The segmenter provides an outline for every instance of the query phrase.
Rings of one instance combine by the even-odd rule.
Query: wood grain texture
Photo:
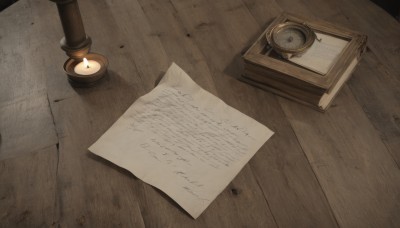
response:
[[[55,115],[63,132],[63,136],[60,140],[60,144],[59,148],[60,158],[58,170],[58,194],[57,203],[59,207],[58,224],[63,227],[76,227],[81,225],[92,227],[113,227],[117,226],[128,227],[144,227],[143,221],[141,215],[135,192],[138,186],[131,184],[133,177],[114,165],[107,162],[91,154],[87,150],[88,146],[105,130],[103,124],[107,122],[107,118],[103,117],[110,115],[96,115],[96,113],[105,112],[96,102],[96,98],[100,98],[101,102],[105,104],[110,103],[112,99],[117,97],[107,96],[107,93],[96,93],[92,94],[85,94],[64,100],[53,105],[53,109],[56,111]],[[84,105],[85,102],[91,103],[90,108]],[[75,119],[88,120],[82,122]],[[118,107],[114,106],[115,113]],[[120,92],[127,92],[125,89]],[[106,125],[110,126],[111,122]]]
[[[45,149],[36,151],[17,158],[12,158],[0,161],[0,227],[53,227],[56,223],[56,215],[57,211],[56,200],[56,193],[57,177],[56,173],[58,156],[56,147],[54,146]]]
[[[347,227],[395,227],[399,222],[398,212],[400,208],[400,201],[398,197],[398,192],[400,188],[400,175],[399,170],[391,156],[387,152],[386,148],[380,139],[378,134],[366,116],[361,107],[355,100],[346,86],[341,94],[340,93],[335,102],[337,106],[323,115],[312,112],[300,112],[301,106],[282,100],[285,112],[291,120],[293,128],[328,198],[340,226]]]
[[[58,140],[55,128],[53,124],[53,119],[49,105],[47,94],[42,92],[31,96],[16,99],[12,102],[0,104],[0,133],[1,137],[0,146],[0,160],[7,158],[15,157],[23,155],[25,153],[42,149],[57,144]]]
[[[399,106],[400,96],[400,34],[399,23],[387,14],[382,9],[372,10],[376,7],[372,3],[361,1],[366,6],[366,10],[362,12],[358,12],[354,17],[348,19],[349,25],[362,31],[369,36],[369,44],[370,52],[366,59],[366,65],[368,65],[370,71],[366,74],[366,71],[360,71],[359,75],[361,80],[351,80],[349,84],[354,95],[362,105],[364,110],[375,127],[380,133],[382,140],[400,168],[400,124],[399,120],[400,112]],[[347,17],[350,13],[349,9],[357,8],[354,4],[346,2],[346,8],[342,9],[343,14]],[[365,79],[363,75],[371,75]],[[361,22],[361,17],[367,18]]]
[[[359,90],[353,94],[347,89],[335,103],[336,109],[322,117],[312,113],[301,115],[298,107],[283,99],[280,100],[298,138],[326,194],[340,226],[349,227],[395,227],[398,222],[395,215],[400,202],[398,196],[398,166],[389,153],[396,154],[398,150],[390,151],[398,145],[398,136],[397,127],[393,120],[398,106],[396,81],[385,69],[385,65],[369,52],[361,63],[360,72],[357,68],[354,74],[360,76],[351,80],[351,88]],[[352,28],[361,28],[354,22],[350,22],[351,15],[342,15],[342,7],[335,1],[324,2],[316,0],[306,6],[299,1],[278,1],[282,7],[294,6],[290,9],[292,13],[315,15]],[[349,188],[345,191],[336,191],[335,186],[345,186]],[[378,113],[392,116],[383,121]],[[381,186],[382,179],[386,179],[387,185]],[[363,173],[358,176],[354,169],[359,170]],[[358,32],[367,34],[371,32],[362,30]],[[343,108],[339,115],[337,106]],[[364,69],[368,66],[373,66],[368,68],[368,72]],[[354,5],[352,11],[357,11]],[[363,1],[359,1],[359,8]],[[380,68],[373,67],[379,64]],[[386,20],[379,22],[385,24]],[[375,125],[373,128],[369,121]],[[392,81],[392,86],[387,85]],[[388,15],[382,15],[383,19]],[[349,172],[353,175],[345,175]],[[314,157],[317,162],[313,163]],[[385,143],[382,143],[381,137]],[[370,164],[373,160],[374,164]]]
[[[299,3],[293,12],[307,14],[311,14],[315,17],[322,18],[329,21],[358,31],[368,36],[368,52],[365,58],[366,65],[372,66],[369,72],[363,71],[359,73],[355,70],[354,75],[359,75],[358,79],[351,79],[348,83],[354,95],[363,107],[369,118],[381,135],[383,141],[395,160],[397,164],[400,164],[400,149],[399,145],[400,137],[400,130],[397,117],[400,115],[396,101],[400,100],[400,79],[399,58],[400,36],[399,23],[384,11],[369,1],[359,0],[354,2],[344,1],[325,1],[315,0],[305,8],[303,4]],[[280,1],[279,4],[292,4],[292,1]],[[366,8],[363,10],[358,10],[361,5]],[[370,83],[372,79],[374,82]]]
[[[175,10],[174,5],[167,2],[163,3],[155,1],[140,1],[143,10],[155,34],[159,34],[159,38],[164,47],[169,58],[174,60],[189,73],[199,84],[205,88],[210,89],[210,92],[215,93],[212,76],[206,64],[205,58],[193,41],[192,36],[181,24],[177,15],[173,16],[170,12]],[[250,169],[246,166],[241,174],[232,182],[232,186],[228,187],[220,196],[210,207],[204,215],[208,222],[204,225],[196,224],[200,226],[213,227],[249,226],[256,227],[263,225],[274,228],[275,224],[271,215],[262,193],[258,188],[257,183],[252,174]],[[225,211],[223,220],[218,214],[217,211]],[[240,211],[240,217],[231,211]],[[218,203],[221,201],[226,203]],[[245,202],[253,202],[250,204]],[[163,23],[158,22],[163,21]],[[187,223],[193,225],[195,224]]]
[[[288,122],[281,118],[282,112],[274,97],[269,94],[262,93],[240,82],[232,77],[238,77],[241,71],[240,52],[250,40],[248,34],[256,34],[258,29],[246,8],[240,1],[232,1],[228,3],[202,2],[172,1],[178,12],[179,17],[207,58],[208,64],[212,70],[215,83],[218,91],[222,91],[220,97],[234,107],[264,123],[277,133],[266,148],[261,149],[250,163],[257,179],[265,195],[278,226],[286,227],[295,224],[300,227],[316,226],[335,227],[336,223],[317,181],[295,138]],[[275,149],[277,145],[284,146],[281,150]],[[285,192],[281,198],[277,192]],[[286,138],[279,138],[280,134],[284,134]],[[211,47],[209,43],[219,44]],[[276,164],[277,160],[284,163]],[[316,206],[319,210],[315,211]]]
[[[368,52],[365,57],[365,61],[362,62],[354,74],[355,79],[349,81],[349,87],[376,129],[378,130],[380,137],[400,169],[400,88],[400,84],[397,77],[389,72],[388,67],[379,60],[373,52]]]
[[[20,1],[0,13],[0,227],[339,227],[395,227],[399,225],[400,197],[400,162],[399,58],[398,51],[400,26],[381,10],[365,0],[343,1],[301,0],[169,0],[97,0],[79,1],[86,32],[93,40],[92,51],[106,55],[110,62],[108,76],[98,86],[87,89],[75,89],[70,86],[61,66],[67,58],[59,46],[59,41],[63,35],[55,4],[49,1],[26,0]],[[137,98],[150,91],[171,62],[176,62],[201,86],[239,110],[271,128],[276,133],[257,153],[230,184],[198,219],[194,220],[161,191],[146,184],[128,172],[97,156],[90,154],[87,148],[103,134]],[[259,35],[272,19],[284,11],[307,15],[358,30],[370,36],[369,49],[348,84],[339,94],[330,110],[324,114],[237,81],[243,69],[240,56]]]
[[[35,24],[38,18],[31,9],[30,1],[24,1],[1,12],[0,29],[0,64],[1,68],[0,77],[0,160],[7,158],[15,157],[25,153],[45,148],[56,144],[58,140],[56,134],[47,96],[46,83],[46,76],[43,72],[46,67],[42,62],[42,58],[37,57],[39,50],[44,47],[40,37],[36,35],[42,31],[44,25],[39,23]],[[54,36],[49,35],[49,40]]]
[[[46,91],[45,75],[37,73],[44,67],[40,62],[40,58],[35,58],[37,52],[41,47],[41,38],[36,36],[40,30],[40,26],[35,23],[37,19],[29,8],[31,7],[29,1],[24,1],[15,5],[11,5],[8,9],[1,12],[0,29],[0,52],[1,76],[0,103],[11,102],[19,98],[31,96],[39,92]]]

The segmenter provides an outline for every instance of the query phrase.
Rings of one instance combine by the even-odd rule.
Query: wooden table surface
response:
[[[367,0],[278,0],[92,0],[80,1],[80,7],[87,34],[93,38],[92,50],[106,55],[109,60],[109,76],[95,88],[75,89],[70,86],[62,69],[66,56],[58,44],[63,34],[55,3],[49,1],[37,0],[21,0],[0,14],[0,227],[288,227],[400,227],[400,24],[379,8]],[[87,148],[99,138],[136,99],[154,88],[155,80],[175,61],[201,86],[237,109],[269,127],[276,133],[255,155],[230,184],[198,219],[194,220],[165,194],[140,180],[127,171],[89,152]],[[321,19],[357,30],[369,36],[367,52],[349,81],[326,113],[319,113],[307,107],[244,84],[237,79],[244,70],[240,55],[256,38],[263,29],[283,11]]]

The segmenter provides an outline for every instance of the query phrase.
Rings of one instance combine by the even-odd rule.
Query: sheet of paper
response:
[[[181,69],[174,62],[170,67],[157,87],[147,94],[138,99],[113,125],[101,138],[90,147],[90,151],[128,170],[145,182],[163,191],[174,200],[194,218],[198,217],[224,189],[263,144],[272,136],[273,132],[258,122],[227,105],[221,100],[200,87]]]
[[[288,60],[309,69],[321,74],[324,75],[327,73],[338,59],[340,55],[348,43],[348,41],[328,35],[320,33],[316,33],[318,40],[315,40],[313,44],[305,53],[300,56],[294,56]]]

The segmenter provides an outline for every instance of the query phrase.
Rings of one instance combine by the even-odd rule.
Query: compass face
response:
[[[273,26],[266,34],[267,41],[270,46],[279,54],[284,58],[287,59],[291,58],[293,56],[299,56],[307,50],[313,43],[316,37],[312,29],[305,24],[298,23],[292,22],[285,22]]]
[[[273,34],[273,39],[276,44],[282,48],[286,49],[290,49],[294,50],[303,47],[306,42],[306,37],[304,33],[300,29],[294,28],[285,28],[287,29],[283,29],[278,32]]]

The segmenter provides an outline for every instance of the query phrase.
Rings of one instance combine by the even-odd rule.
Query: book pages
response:
[[[332,67],[339,58],[340,55],[348,43],[348,41],[332,36],[320,33],[316,33],[317,38],[314,42],[312,46],[304,53],[300,56],[293,56],[288,60],[315,72],[325,75]]]
[[[336,96],[339,91],[339,90],[343,85],[350,77],[355,67],[358,63],[358,59],[356,58],[354,58],[343,74],[339,80],[331,90],[330,93],[325,93],[321,98],[318,105],[321,109],[326,109],[327,107],[335,96]]]

